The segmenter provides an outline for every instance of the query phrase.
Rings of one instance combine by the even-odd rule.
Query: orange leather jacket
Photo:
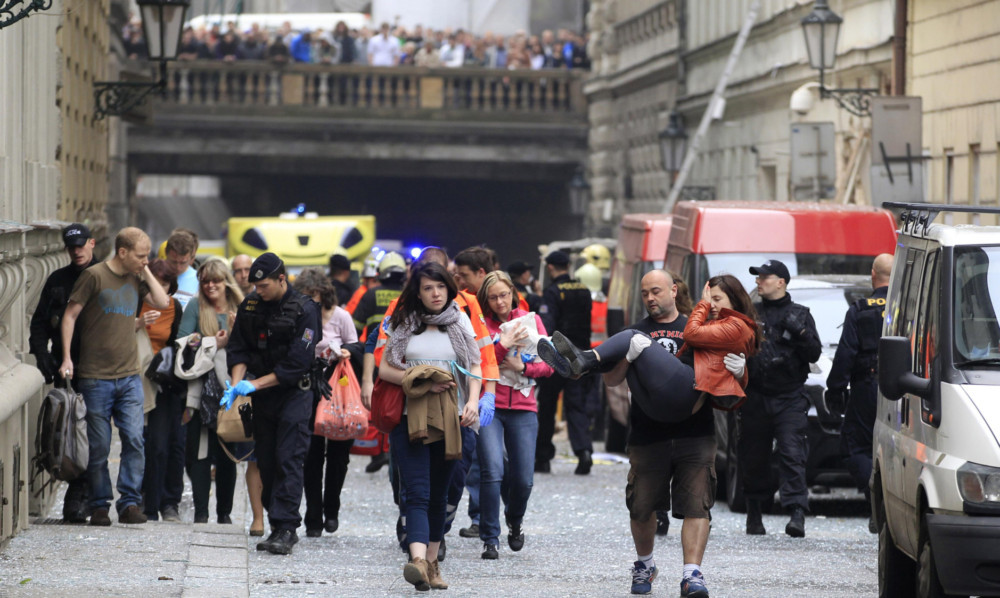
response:
[[[748,381],[747,367],[741,380],[737,380],[725,367],[723,360],[727,353],[743,354],[748,357],[754,352],[757,324],[750,318],[734,310],[722,309],[717,319],[709,320],[711,305],[706,301],[699,301],[690,315],[684,331],[684,349],[694,349],[695,388],[714,396],[731,396],[746,397],[744,390]]]

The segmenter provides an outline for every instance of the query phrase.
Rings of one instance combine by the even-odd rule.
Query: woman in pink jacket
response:
[[[524,544],[522,523],[533,484],[535,449],[538,426],[534,379],[551,376],[554,370],[539,359],[524,361],[520,349],[527,343],[528,331],[522,324],[501,333],[501,324],[530,313],[517,308],[519,298],[514,284],[506,272],[494,271],[486,276],[477,295],[494,345],[501,380],[496,384],[495,416],[490,424],[480,428],[477,449],[481,472],[480,485],[480,536],[484,543],[483,559],[498,559],[499,535],[500,488],[504,473],[504,446],[507,450],[509,494],[505,514],[508,531],[507,541],[511,550],[520,551]],[[534,314],[534,323],[540,336],[546,334],[540,318]]]

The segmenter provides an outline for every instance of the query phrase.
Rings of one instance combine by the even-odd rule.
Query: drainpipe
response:
[[[906,41],[908,0],[896,0],[892,52],[893,77],[892,82],[892,95],[903,96],[906,92]]]

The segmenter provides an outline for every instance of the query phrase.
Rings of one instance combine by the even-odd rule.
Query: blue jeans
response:
[[[470,496],[468,508],[468,514],[473,524],[479,524],[479,476],[478,459],[476,455],[477,435],[473,429],[468,427],[462,427],[462,460],[455,469],[449,484],[448,501],[448,514],[445,527],[445,534],[449,533],[457,513],[457,509],[466,488],[468,486]]]
[[[108,509],[113,498],[108,463],[111,444],[111,417],[118,428],[122,447],[117,486],[119,497],[115,507],[119,513],[129,506],[142,504],[141,487],[144,475],[143,407],[144,395],[139,374],[122,378],[106,380],[102,379],[80,378],[78,387],[85,400],[89,450],[89,459],[87,475],[90,486],[89,509]]]
[[[446,514],[449,482],[460,461],[444,459],[445,441],[440,441],[425,445],[421,440],[413,444],[409,440],[407,416],[404,414],[400,423],[390,434],[390,447],[400,475],[401,497],[405,497],[407,544],[437,542],[443,537]]]
[[[509,525],[521,525],[532,489],[538,421],[536,412],[522,410],[497,409],[490,425],[480,429],[478,451],[481,471],[480,488],[480,538],[485,543],[499,545],[500,524],[499,519],[501,496],[501,483],[504,478],[504,447],[506,446],[508,461],[505,518]]]

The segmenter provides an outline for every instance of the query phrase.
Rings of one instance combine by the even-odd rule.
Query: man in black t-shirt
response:
[[[682,519],[682,547],[684,562],[682,585],[690,596],[708,596],[700,568],[708,538],[711,508],[714,504],[715,486],[714,461],[716,449],[712,411],[708,403],[686,420],[670,423],[660,422],[645,414],[637,403],[633,401],[630,416],[631,430],[628,443],[630,466],[626,488],[626,502],[630,515],[631,531],[637,554],[632,571],[632,593],[649,593],[657,573],[653,558],[653,551],[657,526],[655,511],[673,509],[674,517]],[[648,317],[631,327],[645,333],[675,355],[681,348],[687,317],[679,313],[676,306],[677,287],[668,271],[654,270],[643,276],[641,290]],[[625,381],[629,362],[624,359],[605,374],[605,382],[611,387]],[[692,367],[691,352],[687,352],[679,358]]]

